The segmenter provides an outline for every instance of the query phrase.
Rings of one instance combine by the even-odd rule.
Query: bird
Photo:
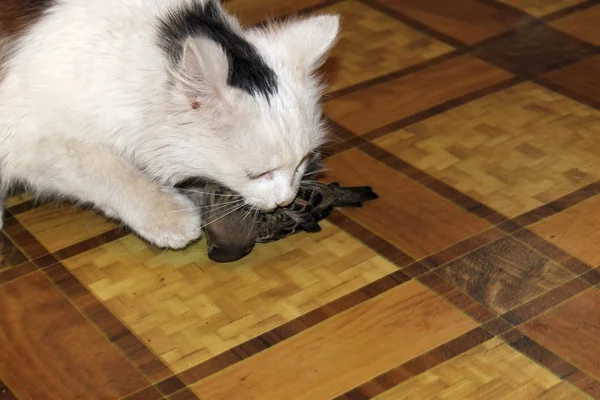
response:
[[[207,243],[209,260],[221,263],[235,262],[248,255],[257,243],[267,243],[277,241],[302,231],[310,233],[320,232],[319,221],[325,220],[336,207],[362,207],[364,202],[380,198],[370,186],[343,187],[337,182],[327,183],[311,180],[311,173],[308,169],[302,180],[302,184],[293,202],[286,206],[277,208],[271,211],[257,211],[247,206],[236,208],[231,205],[243,200],[241,196],[224,186],[212,181],[196,180],[185,187],[185,192],[193,201],[201,213],[203,224],[203,233]]]

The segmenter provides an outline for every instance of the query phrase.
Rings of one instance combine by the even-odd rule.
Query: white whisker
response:
[[[213,211],[218,208],[222,208],[225,206],[238,204],[244,201],[242,200],[238,200],[229,202],[222,203],[209,205],[201,206],[190,208],[179,209],[170,211],[170,213],[181,212],[189,211],[198,210],[209,208],[214,208]]]
[[[179,188],[176,190],[179,190],[192,193],[210,195],[218,196],[223,197],[240,197],[241,199],[241,195],[237,194],[217,194],[213,192],[208,192],[194,189],[184,188]],[[171,187],[165,186],[161,186],[162,188],[167,189],[174,189]]]
[[[309,176],[314,175],[318,173],[329,171],[332,169],[328,168],[323,168],[309,173],[305,173],[304,176]]]
[[[207,226],[212,224],[229,215],[234,212],[239,210],[246,206],[243,204],[239,206],[232,209],[231,211],[227,212],[223,215],[222,215],[206,224],[203,225],[198,229],[201,230]]]

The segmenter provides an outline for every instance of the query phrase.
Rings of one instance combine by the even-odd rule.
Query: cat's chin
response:
[[[247,204],[255,209],[260,211],[269,212],[274,210],[277,208],[277,204],[273,202],[259,202],[246,200],[246,204]]]

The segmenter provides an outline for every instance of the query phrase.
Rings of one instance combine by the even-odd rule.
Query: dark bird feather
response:
[[[201,182],[197,181],[186,187],[186,192],[199,208],[202,214],[204,227],[203,232],[207,241],[209,258],[218,262],[230,262],[238,260],[250,253],[256,243],[266,243],[279,240],[300,231],[313,232],[320,231],[319,221],[327,218],[335,207],[362,207],[363,202],[377,199],[378,195],[369,186],[353,187],[343,187],[336,183],[327,184],[310,180],[312,173],[309,168],[305,174],[303,182],[295,199],[290,205],[278,208],[269,212],[252,210],[246,206],[236,209],[234,201],[243,199],[234,192],[214,182]]]

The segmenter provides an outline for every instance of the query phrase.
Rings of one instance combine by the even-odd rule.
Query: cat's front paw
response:
[[[135,222],[132,221],[131,226],[138,234],[148,241],[157,246],[162,248],[181,249],[200,237],[201,233],[201,218],[200,213],[197,207],[188,197],[182,194],[171,192],[160,192],[160,195],[151,202],[143,217]]]

